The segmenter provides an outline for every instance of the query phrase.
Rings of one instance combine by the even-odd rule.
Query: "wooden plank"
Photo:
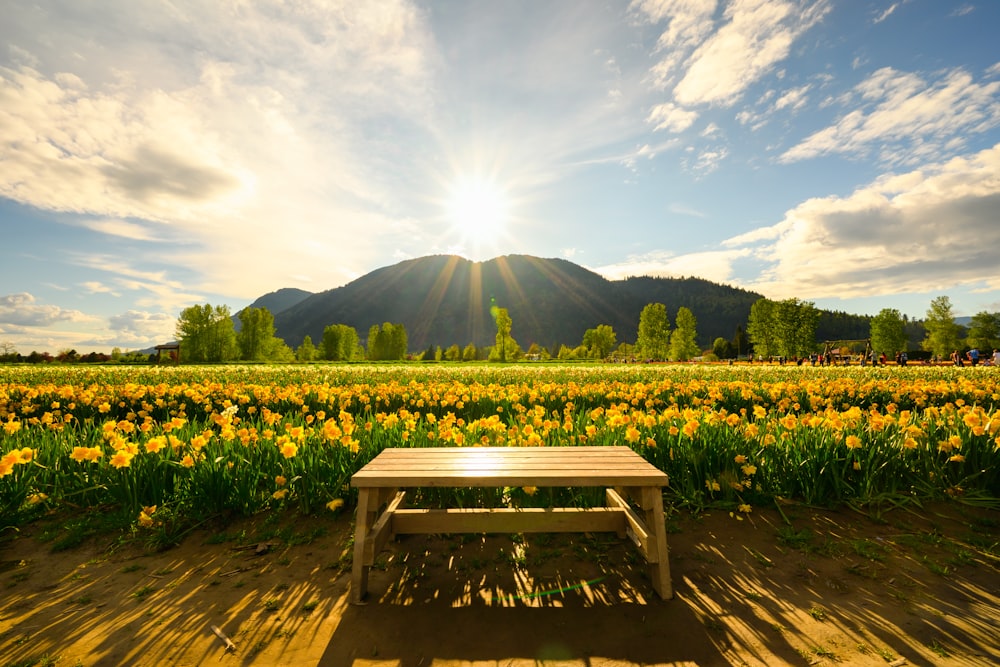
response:
[[[392,514],[400,508],[405,500],[406,491],[398,491],[375,523],[365,541],[364,548],[364,565],[373,566],[375,557],[384,547],[387,541],[391,539],[393,534],[391,522]]]
[[[610,488],[606,490],[606,496],[607,502],[610,507],[619,508],[624,511],[627,522],[626,536],[631,540],[648,560],[648,556],[649,532],[644,522],[628,503],[616,490]]]
[[[385,450],[352,477],[354,486],[455,486],[459,487],[488,486],[666,486],[668,476],[627,447],[488,447],[390,448]]]
[[[354,553],[352,569],[352,602],[360,603],[367,593],[368,576],[370,567],[364,564],[364,548],[370,527],[373,521],[374,512],[372,495],[373,491],[363,487],[359,492],[358,505],[356,515],[356,523]]]
[[[646,524],[650,529],[652,533],[648,548],[648,571],[654,588],[662,599],[671,599],[673,595],[669,563],[669,556],[665,520],[662,503],[662,493],[660,489],[647,488],[642,490],[642,505],[645,509]]]
[[[624,529],[626,520],[624,511],[618,508],[601,507],[597,508],[497,508],[487,509],[475,508],[432,510],[428,509],[408,509],[395,511],[392,515],[392,530],[398,534],[496,533],[506,534],[540,532],[618,532]]]

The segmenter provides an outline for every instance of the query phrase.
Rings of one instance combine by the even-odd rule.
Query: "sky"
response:
[[[377,268],[431,254],[456,254],[478,261],[509,254],[564,258],[613,279],[636,275],[696,276],[758,292],[771,299],[799,298],[823,308],[870,315],[888,307],[921,319],[936,296],[948,296],[957,317],[1000,310],[1000,2],[993,0],[365,0],[174,0],[0,0],[0,343],[21,352],[133,350],[173,340],[178,314],[193,304],[227,305],[234,313],[266,293],[288,287],[317,292],[339,287]]]

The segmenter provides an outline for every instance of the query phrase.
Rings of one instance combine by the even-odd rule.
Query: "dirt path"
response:
[[[1000,664],[1000,516],[952,505],[922,510],[922,517],[898,509],[878,523],[851,511],[830,512],[798,507],[755,512],[742,521],[721,511],[671,517],[671,566],[676,595],[672,601],[657,600],[631,547],[610,536],[413,536],[393,542],[372,571],[369,602],[358,606],[348,604],[351,518],[278,516],[190,534],[178,548],[148,554],[135,543],[109,549],[108,539],[92,539],[69,550],[51,551],[65,527],[56,520],[32,524],[0,545],[0,665],[328,665],[333,667],[504,666],[612,667],[635,665],[991,665]],[[236,644],[232,651],[210,630],[213,624]]]

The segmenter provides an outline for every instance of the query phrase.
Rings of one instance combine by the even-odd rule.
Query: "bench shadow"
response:
[[[646,573],[646,563],[630,544],[610,535],[567,534],[519,536],[405,536],[390,545],[371,572],[368,596],[364,604],[348,606],[318,664],[341,667],[357,664],[416,667],[440,660],[509,665],[513,661],[574,660],[586,665],[615,661],[633,664],[728,665],[727,651],[734,639],[708,625],[695,606],[685,602],[686,591],[682,585],[672,601],[658,598]],[[782,642],[767,647],[771,655],[784,656],[789,663],[802,659],[791,647]]]

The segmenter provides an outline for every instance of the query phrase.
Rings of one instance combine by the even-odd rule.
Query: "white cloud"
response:
[[[882,179],[843,198],[835,197],[811,199],[790,210],[779,224],[728,240],[726,247],[745,248],[759,241],[766,242],[753,248],[756,257],[772,266],[747,287],[775,296],[856,297],[942,290],[961,285],[983,284],[988,289],[1000,289],[995,248],[1000,247],[1000,226],[996,222],[996,211],[1000,209],[1000,144],[976,154],[927,165],[918,170]]]
[[[629,257],[623,262],[592,269],[610,280],[618,280],[633,276],[671,277],[694,276],[723,284],[733,279],[733,265],[736,260],[750,256],[751,251],[747,249],[728,250],[709,251],[679,255],[664,251],[657,251]]]
[[[674,90],[675,99],[683,105],[716,104],[727,106],[738,100],[744,91],[787,57],[794,41],[821,19],[829,9],[826,1],[808,4],[770,0],[735,0],[726,8],[724,15],[725,23],[712,35],[698,46],[687,62],[687,71]]]
[[[293,270],[330,285],[372,255],[379,229],[394,217],[386,205],[393,195],[392,173],[398,173],[398,146],[368,125],[373,117],[420,123],[430,107],[429,35],[420,12],[407,3],[306,2],[259,2],[235,8],[225,3],[145,6],[109,2],[89,13],[52,14],[45,22],[27,8],[14,8],[0,35],[18,44],[20,64],[0,68],[0,155],[4,155],[0,196],[45,210],[63,212],[62,221],[127,240],[163,243],[144,258],[195,270],[198,291],[249,297],[285,284]],[[351,237],[351,254],[344,254],[346,237]]]
[[[788,90],[779,97],[775,102],[774,106],[776,110],[782,110],[787,108],[791,111],[796,111],[803,107],[808,102],[808,98],[807,94],[811,87],[810,83],[799,87]]]
[[[1000,82],[977,83],[964,69],[953,69],[929,84],[916,74],[900,72],[891,68],[881,68],[855,88],[856,106],[845,114],[833,125],[813,134],[783,154],[779,160],[788,163],[827,154],[845,154],[849,156],[864,156],[875,149],[881,159],[889,163],[910,165],[941,155],[944,150],[953,155],[965,145],[967,136],[981,133],[1000,125]]]
[[[899,2],[895,2],[887,8],[883,12],[873,19],[873,23],[876,24],[880,23],[885,20],[896,11],[900,4]]]
[[[68,310],[52,305],[37,304],[35,297],[29,293],[18,293],[0,296],[0,326],[9,327],[50,327],[59,323],[87,321],[93,319],[76,310]]]
[[[151,340],[163,340],[174,338],[177,320],[163,313],[154,313],[132,310],[126,312],[112,316],[108,320],[110,329],[116,334],[117,340],[125,339],[134,341],[144,346]]]
[[[697,112],[683,109],[671,103],[664,103],[654,107],[651,111],[647,119],[650,123],[654,124],[656,130],[666,130],[677,133],[685,130],[692,125],[698,116]]]

